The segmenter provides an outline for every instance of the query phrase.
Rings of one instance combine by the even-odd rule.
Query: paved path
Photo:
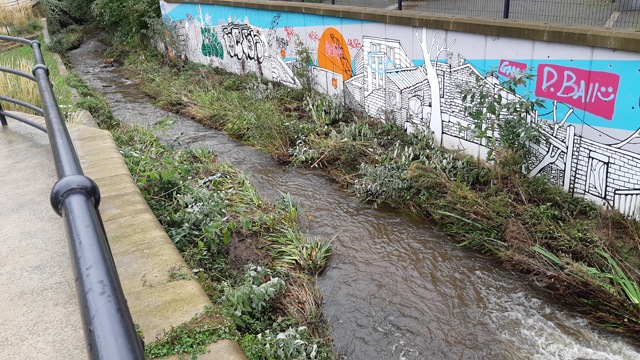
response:
[[[56,180],[54,168],[46,134],[28,126],[9,119],[9,126],[0,127],[0,272],[0,337],[0,359],[86,359],[87,355],[76,294],[74,276],[62,219],[55,214],[49,204],[49,192]],[[188,272],[185,263],[140,194],[111,136],[107,131],[85,126],[70,126],[70,133],[85,173],[99,185],[102,195],[100,210],[123,288],[134,322],[138,324],[148,342],[172,327],[188,321],[211,303],[199,284],[194,280],[170,281],[169,274],[173,271]],[[200,359],[245,359],[236,342],[224,341],[210,346],[210,352]]]
[[[0,287],[0,337],[2,341],[0,348],[0,359],[79,359],[87,357],[75,289],[73,272],[62,220],[53,211],[48,200],[56,175],[46,134],[26,125],[11,123],[6,127],[0,127]]]

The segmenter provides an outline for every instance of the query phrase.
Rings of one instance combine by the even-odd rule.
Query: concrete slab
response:
[[[215,343],[209,345],[205,354],[198,356],[198,359],[203,360],[247,360],[237,342],[228,340],[222,340]],[[181,358],[177,356],[164,357],[165,360],[180,360]]]
[[[162,285],[147,288],[126,295],[130,310],[135,321],[140,327],[147,342],[152,341],[157,337],[174,327],[191,320],[195,315],[204,312],[205,306],[202,300],[206,295],[197,281],[193,280],[180,280],[166,283]]]

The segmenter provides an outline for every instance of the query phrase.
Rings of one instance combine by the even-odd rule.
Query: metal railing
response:
[[[640,29],[640,0],[492,0],[362,0],[292,0],[302,2],[357,6],[373,8],[381,8],[456,15],[468,17],[499,18],[554,24],[575,25],[614,28]]]
[[[15,42],[30,46],[33,51],[35,63],[31,75],[8,68],[0,68],[1,71],[36,81],[43,104],[42,109],[13,98],[0,96],[0,125],[7,126],[7,117],[23,122],[46,132],[48,135],[58,179],[52,190],[50,199],[53,210],[63,218],[71,251],[76,281],[76,287],[80,305],[85,337],[89,354],[92,359],[144,359],[144,345],[137,333],[125,299],[98,209],[100,198],[99,188],[94,181],[84,175],[67,129],[53,92],[48,69],[44,62],[39,42],[25,39],[6,36],[0,36],[0,40]],[[1,102],[10,102],[30,109],[44,116],[46,128],[19,115],[2,110]]]

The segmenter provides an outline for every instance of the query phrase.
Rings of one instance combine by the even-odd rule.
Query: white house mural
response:
[[[487,74],[495,68],[497,77],[508,77],[532,67],[537,80],[521,91],[546,101],[546,107],[528,115],[530,121],[541,124],[549,136],[549,141],[533,148],[530,176],[543,174],[566,191],[618,210],[629,216],[640,218],[640,86],[640,55],[636,53],[410,27],[299,13],[286,13],[217,5],[161,3],[163,15],[176,26],[179,42],[177,52],[193,61],[218,66],[237,73],[255,73],[268,79],[296,87],[301,85],[291,69],[297,60],[295,53],[300,44],[308,48],[314,60],[312,68],[318,90],[328,94],[341,96],[349,106],[386,121],[395,121],[410,131],[431,131],[438,144],[451,148],[459,148],[480,157],[487,153],[487,144],[466,131],[473,123],[465,115],[460,84],[475,82],[478,76],[498,91],[506,91],[499,87],[500,80]]]

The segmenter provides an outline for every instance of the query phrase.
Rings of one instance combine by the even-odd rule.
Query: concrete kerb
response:
[[[70,133],[80,159],[85,174],[94,180],[101,189],[102,197],[100,208],[101,214],[122,285],[134,320],[139,326],[148,343],[171,328],[186,322],[204,310],[211,302],[199,284],[193,279],[173,281],[169,274],[177,269],[188,272],[188,267],[146,203],[131,176],[110,133],[107,131],[86,127],[71,126]],[[245,359],[244,355],[236,343],[234,355],[233,359]],[[208,359],[226,359],[210,352],[201,358]],[[217,345],[210,345],[214,350]]]

